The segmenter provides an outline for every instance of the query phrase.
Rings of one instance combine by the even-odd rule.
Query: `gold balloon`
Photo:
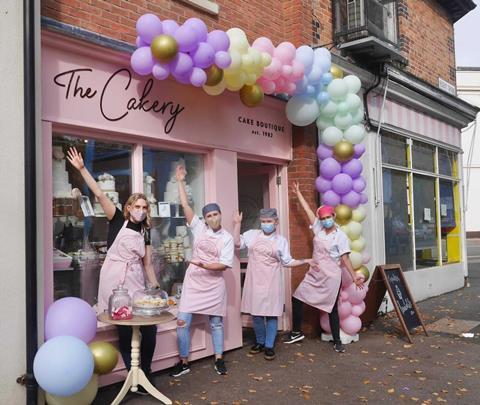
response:
[[[345,162],[349,160],[353,157],[354,152],[354,148],[352,144],[347,141],[343,140],[335,144],[335,145],[333,149],[335,159],[341,162]]]
[[[263,99],[264,95],[262,90],[259,85],[256,84],[252,85],[244,85],[240,90],[240,98],[243,104],[248,107],[254,107],[261,103]]]
[[[367,267],[365,266],[361,266],[356,272],[357,274],[362,275],[364,276],[364,280],[365,282],[369,279],[370,275],[370,273]]]
[[[336,213],[335,220],[336,222],[341,225],[345,225],[350,221],[352,216],[352,212],[351,208],[344,204],[340,204],[335,207],[335,215]]]
[[[335,79],[340,79],[344,77],[344,73],[343,72],[338,66],[334,65],[332,65],[330,71],[330,72]]]
[[[96,341],[89,344],[89,346],[94,358],[94,373],[99,374],[106,374],[112,371],[116,365],[118,361],[118,352],[116,348],[111,344],[107,342]]]
[[[161,62],[166,63],[172,60],[177,55],[178,51],[178,46],[177,42],[173,36],[167,35],[157,35],[153,40],[150,45],[152,54],[157,60]]]
[[[215,86],[221,82],[224,74],[222,69],[219,68],[215,65],[213,65],[206,69],[207,79],[206,83],[204,84],[207,86]]]
[[[86,386],[79,392],[75,394],[68,397],[57,396],[46,392],[45,398],[48,405],[90,405],[94,400],[97,394],[98,388],[98,376],[94,373],[92,377]]]

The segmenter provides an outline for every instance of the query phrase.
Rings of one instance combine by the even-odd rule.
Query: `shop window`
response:
[[[456,169],[456,153],[443,149],[439,148],[438,150],[438,154],[439,174],[453,177],[457,176]]]
[[[407,167],[407,145],[406,138],[397,135],[391,134],[384,134],[381,139],[382,159],[383,163],[394,165],[398,166]]]
[[[400,263],[404,271],[409,270],[413,270],[413,253],[412,232],[411,223],[409,219],[410,203],[409,205],[408,177],[407,173],[402,172],[389,169],[383,169],[383,190],[384,212],[385,242],[386,263]]]
[[[461,257],[461,240],[460,213],[458,199],[458,183],[447,180],[440,180],[440,206],[441,228],[442,254],[442,261],[445,263],[450,263],[459,262]]]
[[[192,236],[187,226],[185,217],[180,205],[178,194],[178,185],[175,178],[175,168],[180,164],[185,165],[187,173],[186,182],[186,190],[190,205],[199,217],[205,200],[204,167],[203,155],[156,150],[148,148],[143,148],[143,189],[150,203],[152,216],[151,238],[153,250],[153,260],[155,271],[163,289],[167,291],[169,295],[175,295],[180,293],[187,265],[186,261],[190,260],[192,255]]]
[[[52,174],[53,182],[53,242],[54,300],[71,295],[80,297],[92,305],[96,304],[100,269],[106,255],[107,243],[108,222],[99,204],[89,190],[80,174],[65,158],[68,148],[74,146],[82,154],[85,166],[90,172],[110,199],[121,209],[131,193],[131,161],[132,147],[128,145],[112,144],[92,139],[82,139],[69,136],[58,135],[53,138]],[[83,196],[73,198],[72,191],[76,187]]]
[[[435,169],[434,161],[435,153],[435,146],[424,143],[415,141],[413,143],[413,150],[412,167],[415,169],[434,173]]]
[[[416,265],[417,268],[433,267],[439,264],[439,256],[437,234],[437,226],[435,192],[435,178],[418,175],[413,175],[413,182],[414,208],[415,235]]]

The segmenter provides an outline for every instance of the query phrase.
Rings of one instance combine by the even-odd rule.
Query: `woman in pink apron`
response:
[[[67,154],[68,160],[80,173],[88,186],[100,203],[109,222],[109,227],[107,239],[107,255],[101,269],[98,293],[98,313],[108,310],[108,301],[113,289],[120,285],[126,287],[131,295],[137,290],[146,288],[145,275],[151,288],[158,288],[159,284],[156,278],[151,260],[151,249],[149,232],[150,224],[150,209],[146,196],[140,193],[133,193],[125,203],[123,212],[119,210],[109,198],[102,191],[92,176],[85,167],[81,154],[74,148],[70,148]],[[151,364],[156,342],[156,326],[144,326],[140,328],[142,337],[141,352],[141,367],[148,379],[151,372]],[[131,345],[132,327],[118,326],[119,346],[126,368],[129,369],[131,364]],[[141,394],[145,392],[140,386],[139,393]]]
[[[311,261],[307,260],[295,260],[291,257],[287,240],[275,231],[278,224],[278,217],[276,208],[260,209],[260,219],[261,229],[251,229],[240,235],[242,213],[235,215],[234,220],[234,236],[235,246],[239,249],[248,248],[248,264],[242,296],[241,308],[242,312],[251,314],[256,341],[255,345],[250,350],[250,354],[257,354],[263,351],[265,360],[271,360],[275,358],[274,346],[278,325],[278,317],[283,315],[284,301],[283,275],[282,267],[293,267],[302,265]]]
[[[180,360],[171,370],[170,375],[176,377],[183,375],[191,371],[188,359],[190,348],[190,326],[194,314],[209,315],[215,359],[214,368],[218,374],[223,375],[228,374],[223,358],[223,343],[224,339],[223,326],[223,318],[226,314],[226,288],[223,273],[226,269],[231,268],[233,263],[234,247],[232,236],[221,227],[221,209],[216,203],[207,204],[202,210],[205,223],[197,216],[189,205],[184,183],[186,175],[185,167],[180,165],[175,168],[180,200],[187,222],[193,234],[194,239],[192,259],[186,273],[183,284],[177,319],[177,332]]]
[[[303,302],[328,313],[334,342],[334,349],[337,353],[346,351],[340,339],[340,328],[338,310],[338,300],[341,284],[342,266],[348,271],[358,288],[363,288],[363,278],[359,277],[355,272],[349,258],[350,249],[348,239],[344,232],[334,223],[334,208],[329,206],[322,206],[317,209],[316,216],[313,212],[300,191],[298,183],[294,183],[294,191],[309,219],[314,236],[313,245],[313,264],[294,293],[292,301],[293,323],[292,331],[286,343],[294,343],[304,338],[301,328],[303,309]]]

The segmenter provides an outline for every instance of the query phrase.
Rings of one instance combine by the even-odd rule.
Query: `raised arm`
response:
[[[97,198],[108,220],[112,219],[115,213],[116,208],[112,201],[104,194],[93,177],[86,168],[82,157],[80,153],[74,147],[70,147],[67,153],[67,158],[70,163],[74,167],[79,171],[82,177],[89,188]]]
[[[236,211],[233,218],[234,226],[233,231],[233,235],[235,247],[236,249],[240,249],[241,247],[241,237],[240,235],[241,223],[243,216],[243,214]]]
[[[316,219],[316,217],[314,213],[311,209],[309,205],[301,193],[299,184],[295,181],[293,184],[293,190],[297,197],[302,207],[306,213],[310,222],[311,225],[313,225]]]
[[[188,224],[191,224],[195,214],[193,210],[189,205],[187,196],[185,188],[185,184],[186,170],[183,164],[179,164],[176,168],[176,178],[178,185],[179,196],[182,207]]]

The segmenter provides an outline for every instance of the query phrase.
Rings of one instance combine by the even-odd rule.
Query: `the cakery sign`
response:
[[[60,39],[53,34],[47,33],[42,48],[42,119],[51,122],[145,137],[192,145],[226,149],[285,160],[291,160],[291,125],[286,118],[282,101],[267,97],[260,106],[249,108],[243,105],[236,94],[228,92],[216,97],[207,95],[203,90],[179,84],[172,80],[158,81],[151,77],[141,77],[132,72],[128,65],[128,55],[105,53],[88,44],[81,47],[67,39]]]

